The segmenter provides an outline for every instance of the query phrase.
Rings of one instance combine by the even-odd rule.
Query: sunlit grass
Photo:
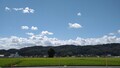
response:
[[[13,66],[65,66],[63,65],[72,66],[105,66],[106,64],[106,58],[97,58],[93,57],[89,58],[69,58],[65,57],[67,58],[0,58],[0,66],[4,67],[5,66],[10,66],[8,67]],[[112,66],[120,66],[120,58],[107,58],[107,65]]]
[[[1,67],[8,66],[12,66],[20,62],[20,59],[16,58],[0,58],[0,65]]]

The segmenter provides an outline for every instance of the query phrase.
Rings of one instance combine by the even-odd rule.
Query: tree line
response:
[[[110,43],[112,44],[108,44],[92,45],[81,46],[79,45],[68,45],[52,46],[46,46],[48,47],[41,46],[37,46],[27,47],[19,49],[15,49],[3,50],[5,49],[0,50],[0,54],[4,54],[6,56],[10,56],[8,55],[13,54],[17,52],[18,52],[18,54],[24,57],[32,57],[30,56],[35,57],[45,57],[43,56],[53,57],[53,55],[57,57],[61,57],[74,56],[104,56],[108,55],[115,56],[120,56],[120,43]]]

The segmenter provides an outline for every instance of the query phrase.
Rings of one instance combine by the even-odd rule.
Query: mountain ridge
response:
[[[11,54],[15,54],[17,52],[22,56],[29,56],[27,57],[32,56],[36,56],[40,57],[47,56],[47,52],[49,48],[53,48],[54,49],[56,53],[55,56],[56,56],[60,57],[59,56],[63,57],[68,56],[101,56],[108,55],[108,54],[112,56],[120,56],[120,43],[111,43],[109,44],[92,45],[88,45],[84,46],[76,45],[67,45],[53,46],[38,46],[26,47],[19,49],[15,49],[3,50],[5,49],[0,50],[0,54],[4,54],[5,56],[9,56]]]

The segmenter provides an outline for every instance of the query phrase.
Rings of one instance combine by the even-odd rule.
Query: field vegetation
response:
[[[107,65],[110,66],[120,66],[120,58],[99,58],[91,57],[87,58],[89,57],[77,58],[69,58],[65,57],[67,58],[0,58],[0,67],[29,67],[29,66],[33,67],[34,65],[34,67],[39,66],[105,66],[106,65],[106,61],[107,61]]]

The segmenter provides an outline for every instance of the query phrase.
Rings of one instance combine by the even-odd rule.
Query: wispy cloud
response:
[[[120,30],[118,30],[118,33],[120,33]]]
[[[76,23],[70,23],[68,24],[70,28],[82,28],[82,26],[80,24]]]
[[[23,13],[34,13],[36,11],[33,9],[28,7],[22,8],[13,8],[5,7],[5,10],[10,11],[10,10],[13,11],[21,11]]]
[[[116,33],[109,33],[109,35],[114,35]]]
[[[18,11],[20,11],[24,9],[22,8],[13,8],[13,10]]]
[[[33,26],[32,25],[31,30],[38,30],[38,27]]]
[[[32,36],[35,35],[33,34],[35,33],[33,33],[29,32],[25,34]]]
[[[21,26],[21,29],[26,30],[30,29],[29,28],[28,26]]]

